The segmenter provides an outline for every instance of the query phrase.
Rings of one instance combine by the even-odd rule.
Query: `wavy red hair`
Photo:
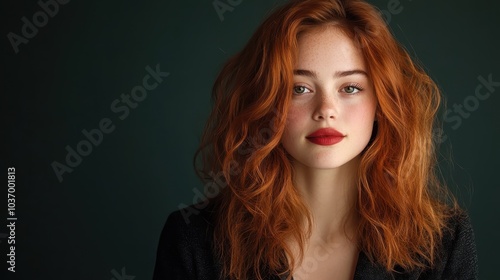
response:
[[[362,51],[378,99],[377,122],[371,142],[363,152],[359,169],[357,209],[361,217],[359,225],[359,246],[370,258],[390,271],[399,266],[406,270],[433,265],[447,216],[447,203],[449,196],[434,175],[435,151],[432,134],[436,113],[440,104],[440,94],[437,86],[411,58],[401,45],[394,39],[380,15],[374,7],[362,1],[320,0],[303,0],[290,2],[274,11],[260,26],[243,49],[227,61],[215,82],[213,89],[213,107],[194,161],[200,163],[199,174],[204,180],[210,180],[209,174],[223,172],[227,184],[213,202],[218,207],[214,236],[214,248],[222,265],[224,275],[232,279],[263,279],[263,273],[284,275],[293,273],[295,261],[286,240],[293,240],[301,247],[298,258],[302,258],[304,245],[310,233],[311,215],[292,182],[293,172],[288,155],[280,143],[293,87],[293,69],[298,53],[297,40],[301,33],[330,24],[335,25],[348,35]]]

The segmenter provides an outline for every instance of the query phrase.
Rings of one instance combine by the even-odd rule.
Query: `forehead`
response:
[[[298,58],[296,64],[298,68],[331,68],[335,70],[345,70],[342,68],[357,68],[365,70],[365,62],[361,50],[339,27],[328,25],[315,28],[304,32],[298,38]]]

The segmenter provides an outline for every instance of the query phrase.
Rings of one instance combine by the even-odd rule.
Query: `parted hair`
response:
[[[351,38],[364,57],[378,104],[374,130],[371,141],[362,153],[358,172],[356,209],[360,216],[358,247],[373,261],[392,271],[398,267],[408,270],[432,266],[436,259],[449,208],[459,209],[455,201],[435,174],[436,157],[432,131],[436,123],[435,116],[440,104],[440,91],[433,81],[394,38],[377,9],[364,1],[352,0],[296,0],[277,8],[258,28],[243,49],[228,60],[220,71],[212,90],[213,108],[195,156],[197,172],[203,180],[210,180],[210,174],[222,172],[226,183],[213,202],[218,207],[214,235],[214,249],[223,269],[224,276],[230,279],[262,279],[265,273],[292,276],[296,261],[286,240],[294,240],[300,247],[298,258],[302,258],[304,245],[310,233],[312,217],[299,193],[293,186],[293,170],[289,156],[281,144],[287,113],[293,90],[293,70],[298,54],[298,37],[305,32],[328,25],[334,25]]]

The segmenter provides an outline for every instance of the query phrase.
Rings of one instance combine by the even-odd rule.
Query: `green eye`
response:
[[[354,94],[358,93],[361,89],[358,87],[353,85],[349,85],[349,86],[344,87],[343,91],[348,94]]]
[[[311,91],[306,87],[304,86],[295,86],[294,89],[294,94],[296,95],[300,95],[306,93]]]

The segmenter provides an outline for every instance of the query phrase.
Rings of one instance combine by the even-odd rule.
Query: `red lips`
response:
[[[345,135],[332,128],[323,128],[314,132],[307,136],[306,135],[306,139],[315,144],[320,145],[326,146],[333,145],[341,141],[342,141],[345,136]]]

